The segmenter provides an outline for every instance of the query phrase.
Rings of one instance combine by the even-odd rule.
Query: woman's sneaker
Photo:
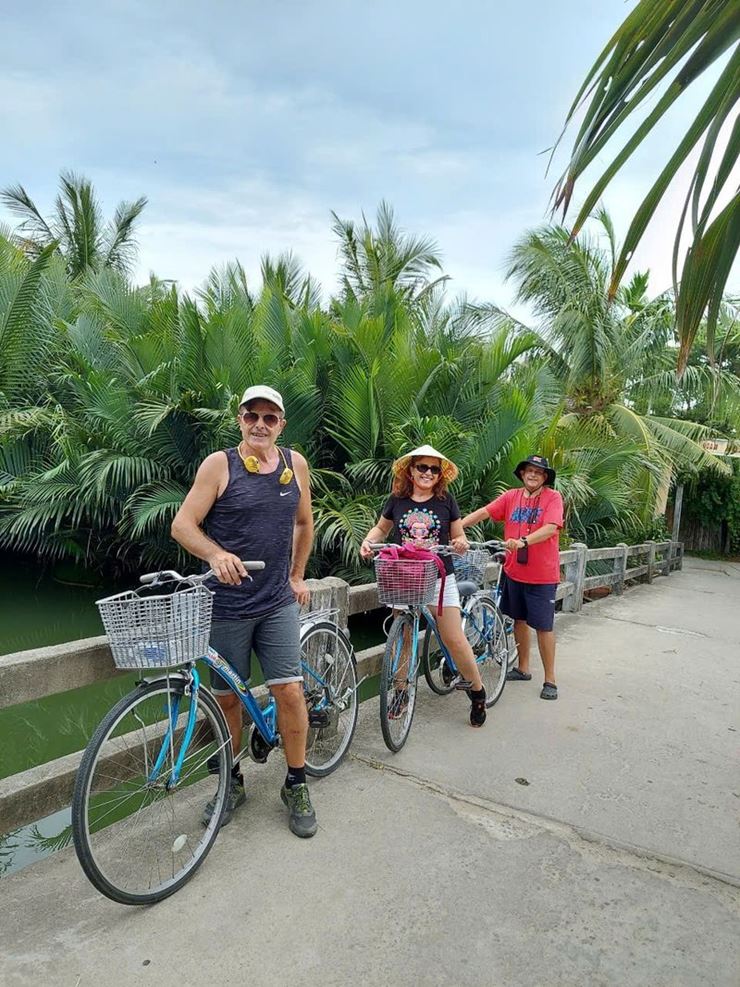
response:
[[[231,820],[235,810],[246,802],[246,795],[243,780],[243,776],[234,776],[232,775],[227,793],[226,806],[221,823],[221,827],[226,826]],[[216,800],[215,797],[206,804],[202,820],[203,825],[207,827],[210,823],[215,807]]]
[[[470,721],[471,726],[476,727],[483,727],[487,717],[485,692],[483,698],[479,700],[471,698]]]

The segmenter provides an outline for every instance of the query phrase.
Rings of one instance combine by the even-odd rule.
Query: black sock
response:
[[[305,765],[300,767],[288,767],[285,783],[286,787],[291,788],[301,784],[306,784]]]
[[[486,693],[484,688],[477,691],[473,690],[469,690],[469,695],[472,702],[479,702],[484,701],[486,697]]]
[[[232,766],[231,773],[232,778],[239,782],[243,787],[244,783],[243,776],[241,770],[240,764],[237,763]]]

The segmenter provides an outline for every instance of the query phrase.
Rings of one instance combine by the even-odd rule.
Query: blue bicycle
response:
[[[436,622],[428,607],[435,602],[437,567],[433,561],[386,559],[375,557],[375,564],[379,601],[393,608],[395,616],[388,632],[380,679],[380,715],[382,736],[388,749],[397,753],[407,741],[415,710],[419,670],[423,667],[425,677],[433,691],[440,695],[452,692],[460,676],[452,656],[441,639]],[[458,586],[461,598],[461,618],[464,630],[473,651],[486,692],[486,708],[492,708],[504,690],[508,668],[502,619],[497,607],[485,592],[479,592],[476,582],[460,580]],[[422,616],[426,624],[423,652],[420,656],[420,627]],[[454,555],[446,546],[436,546],[435,553]],[[372,548],[377,552],[386,546],[373,543]]]
[[[469,550],[461,556],[453,553],[453,563],[461,598],[461,616],[466,635],[475,653],[482,646],[476,626],[485,620],[493,623],[494,649],[495,654],[506,655],[507,670],[513,666],[517,657],[517,648],[513,632],[513,620],[500,611],[503,565],[507,554],[502,543],[496,539],[483,542],[469,542]],[[427,631],[424,642],[423,667],[426,680],[431,690],[440,695],[447,695],[454,690],[454,681],[438,643],[438,635]],[[487,565],[492,560],[500,564],[495,581],[489,588],[483,588],[484,577]],[[497,613],[494,617],[488,602],[494,607]],[[473,622],[470,618],[470,613],[479,615]],[[486,612],[484,618],[481,608]]]
[[[203,584],[213,573],[183,577],[173,570],[141,576],[145,588],[102,599],[98,604],[117,668],[152,670],[105,715],[86,748],[77,775],[72,804],[72,828],[76,854],[87,877],[102,894],[122,904],[152,904],[178,891],[204,861],[218,834],[225,807],[233,761],[247,755],[260,764],[280,742],[274,698],[261,706],[247,684],[221,656],[208,646],[213,593]],[[306,613],[301,623],[301,658],[309,723],[306,770],[312,776],[325,776],[337,767],[349,748],[357,722],[358,708],[356,662],[351,642],[332,619],[334,610]],[[244,750],[234,760],[230,733],[220,707],[200,676],[197,660],[216,670],[240,699],[251,721]],[[248,572],[263,568],[263,562],[243,562]],[[205,824],[203,808],[212,801],[213,813]]]

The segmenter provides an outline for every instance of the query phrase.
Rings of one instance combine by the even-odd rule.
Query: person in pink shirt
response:
[[[559,553],[559,532],[564,523],[562,497],[554,488],[555,473],[544,456],[532,455],[517,465],[514,472],[523,487],[508,490],[486,506],[466,516],[462,521],[463,529],[488,519],[504,522],[504,540],[509,554],[505,560],[501,610],[514,620],[514,634],[518,651],[518,666],[508,671],[507,680],[528,681],[532,678],[529,668],[530,648],[529,626],[536,630],[538,647],[544,670],[544,684],[540,695],[542,699],[555,700],[558,696],[555,674],[555,638],[554,627],[555,595],[560,576]]]

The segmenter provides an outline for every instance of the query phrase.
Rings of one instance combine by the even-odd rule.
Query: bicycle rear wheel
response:
[[[177,784],[168,786],[179,750],[193,697],[185,694],[185,680],[175,676],[143,686],[123,697],[106,715],[87,746],[77,775],[72,806],[72,825],[75,850],[86,876],[101,893],[122,904],[152,904],[176,892],[194,874],[210,850],[217,835],[225,806],[232,762],[231,739],[224,717],[213,696],[203,688],[199,690],[194,728]],[[214,810],[204,825],[204,808],[211,799]]]
[[[414,714],[418,680],[418,655],[412,648],[414,620],[410,613],[404,613],[394,619],[388,637],[382,663],[380,687],[380,710],[381,730],[385,744],[392,752],[398,752],[407,740]]]
[[[431,690],[439,695],[447,695],[454,690],[453,682],[456,674],[447,666],[437,637],[428,624],[425,635],[422,661],[425,679]]]
[[[499,699],[505,686],[508,667],[508,637],[501,614],[493,602],[486,597],[478,596],[468,600],[461,614],[463,630],[473,650],[486,694],[486,707],[491,708]]]
[[[318,777],[326,776],[338,766],[349,748],[357,724],[358,708],[356,662],[353,649],[343,632],[332,621],[323,621],[311,626],[301,640],[301,658],[309,720],[305,766],[307,774]]]

